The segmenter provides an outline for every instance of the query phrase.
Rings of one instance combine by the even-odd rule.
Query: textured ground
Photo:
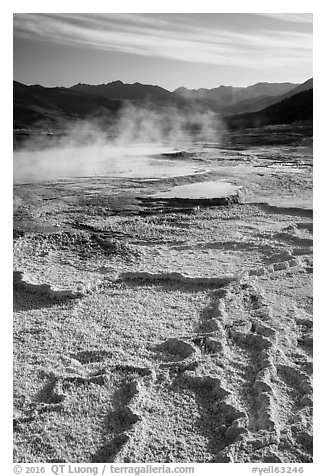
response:
[[[169,209],[157,203],[143,203],[137,199],[175,184],[198,181],[195,177],[153,181],[90,179],[16,185],[14,193],[14,449],[16,462],[312,462],[312,213],[309,201],[312,191],[311,164],[302,163],[302,154],[293,150],[277,155],[297,161],[275,172],[275,155],[257,151],[225,153],[223,169],[202,176],[201,180],[233,176],[233,182],[246,186],[241,204],[228,207]],[[266,205],[264,197],[275,206]]]

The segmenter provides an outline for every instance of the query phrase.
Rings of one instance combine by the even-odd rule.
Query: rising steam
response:
[[[132,159],[188,148],[192,142],[217,142],[223,130],[219,116],[210,111],[181,111],[174,107],[154,107],[146,106],[140,107],[129,104],[121,109],[114,121],[109,124],[105,123],[99,119],[76,121],[64,124],[64,134],[51,136],[39,134],[29,139],[21,150],[14,152],[14,178],[15,182],[46,180],[78,176],[106,175],[119,170],[123,172]]]
[[[182,111],[173,107],[166,107],[151,109],[148,107],[141,108],[128,104],[121,111],[117,124],[113,126],[112,130],[113,134],[116,138],[116,143],[121,144],[144,143],[164,143],[171,146],[179,147],[193,141],[207,141],[216,140],[221,127],[221,122],[218,116],[211,111]]]

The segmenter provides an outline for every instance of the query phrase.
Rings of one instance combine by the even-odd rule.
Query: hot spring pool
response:
[[[206,199],[221,198],[236,194],[240,187],[233,185],[232,183],[219,181],[210,181],[206,182],[182,185],[173,187],[171,190],[165,192],[161,192],[154,195],[154,197],[158,198],[167,199],[171,198],[190,199]]]

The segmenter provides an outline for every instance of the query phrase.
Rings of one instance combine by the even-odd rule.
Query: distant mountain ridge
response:
[[[14,80],[13,97],[13,106],[14,128],[24,128],[33,126],[38,124],[43,127],[51,127],[61,122],[92,117],[113,117],[122,105],[122,101],[97,97],[92,97],[81,92],[59,87],[52,88],[48,88],[38,85],[27,86]]]
[[[288,97],[286,97],[272,105],[259,111],[253,112],[230,116],[224,116],[224,120],[228,127],[232,129],[254,128],[261,127],[268,125],[285,124],[296,122],[308,121],[312,121],[313,117],[313,89],[310,88],[301,90],[297,93]]]
[[[269,95],[259,96],[254,99],[252,99],[241,101],[232,106],[228,107],[224,112],[226,114],[233,114],[259,111],[280,101],[287,98],[306,90],[313,89],[313,80],[311,77],[310,79],[301,84],[300,84],[279,96],[273,96]]]
[[[79,91],[88,94],[117,99],[142,100],[160,99],[161,100],[170,100],[175,98],[173,93],[159,86],[143,84],[137,82],[132,84],[126,84],[119,80],[109,83],[97,85],[92,85],[79,83],[69,88],[69,89]]]
[[[299,85],[292,83],[261,83],[263,82],[246,87],[220,86],[216,88],[208,89],[202,88],[189,90],[183,87],[175,90],[174,93],[185,98],[202,102],[218,112],[224,113],[232,106],[242,101],[250,101],[262,96],[267,97],[276,97],[289,92]]]
[[[128,84],[119,81],[115,81],[104,84],[98,85],[83,84],[79,83],[69,88],[69,89],[83,92],[87,94],[123,100],[136,100],[151,101],[155,103],[166,102],[177,105],[184,105],[188,102],[192,102],[206,107],[220,113],[232,112],[228,109],[241,101],[255,99],[263,96],[267,99],[285,94],[296,88],[298,85],[294,83],[259,83],[246,87],[220,86],[216,88],[209,89],[203,88],[189,90],[183,87],[177,89],[171,92],[159,86],[138,83]]]
[[[299,85],[298,83],[285,82],[283,83],[277,83],[259,82],[249,86],[241,87],[237,87],[221,85],[215,88],[210,88],[188,89],[184,87],[177,88],[174,93],[184,92],[188,92],[193,94],[198,93],[202,94],[206,92],[215,92],[232,89],[236,91],[247,91],[251,92],[252,96],[257,95],[265,95],[275,96],[283,94],[285,92],[289,91]]]
[[[292,112],[287,111],[286,120],[301,120],[312,119],[312,96],[313,82],[312,78],[299,85],[292,83],[259,83],[243,88],[225,86],[209,89],[188,90],[184,88],[178,88],[174,93],[159,86],[138,83],[128,84],[119,81],[98,85],[91,85],[79,83],[71,87],[59,87],[49,88],[38,85],[27,86],[14,80],[14,128],[28,128],[36,125],[50,127],[54,127],[61,122],[87,118],[100,118],[107,122],[114,121],[117,113],[123,105],[130,102],[136,105],[157,108],[171,106],[188,112],[209,110],[221,115],[230,127],[255,127],[251,124],[264,124],[273,116],[273,121],[280,121],[285,120],[279,112],[285,108],[277,105],[288,99],[295,98],[286,104]],[[297,100],[302,105],[304,113],[294,106]],[[311,94],[299,95],[310,90]],[[275,104],[275,110],[269,110]],[[311,107],[307,104],[311,99]],[[267,114],[262,112],[267,108]],[[260,118],[255,122],[254,117]]]

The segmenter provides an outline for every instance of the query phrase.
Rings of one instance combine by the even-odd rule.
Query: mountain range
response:
[[[158,86],[138,83],[128,84],[118,81],[97,85],[92,85],[79,83],[71,87],[58,87],[50,88],[37,85],[27,86],[14,80],[14,103],[13,107],[14,117],[14,129],[37,127],[57,127],[65,121],[95,117],[107,122],[113,122],[121,107],[127,103],[159,108],[169,106],[183,110],[209,110],[222,115],[226,124],[233,128],[244,127],[255,127],[272,123],[274,124],[312,119],[312,101],[313,79],[309,80],[301,84],[287,83],[259,83],[246,87],[221,86],[210,89],[201,88],[196,90],[182,87],[172,92]]]
[[[228,116],[224,116],[224,121],[230,129],[255,128],[268,125],[285,124],[301,121],[311,121],[313,116],[313,89],[308,89],[284,98],[268,107],[261,110],[242,114]]]
[[[195,100],[203,103],[220,113],[227,112],[236,104],[243,101],[250,101],[257,98],[267,97],[270,98],[281,95],[290,91],[298,85],[291,83],[257,83],[257,84],[247,87],[220,86],[216,88],[208,89],[201,88],[196,90],[189,90],[185,88],[179,88],[173,92],[182,97]]]

